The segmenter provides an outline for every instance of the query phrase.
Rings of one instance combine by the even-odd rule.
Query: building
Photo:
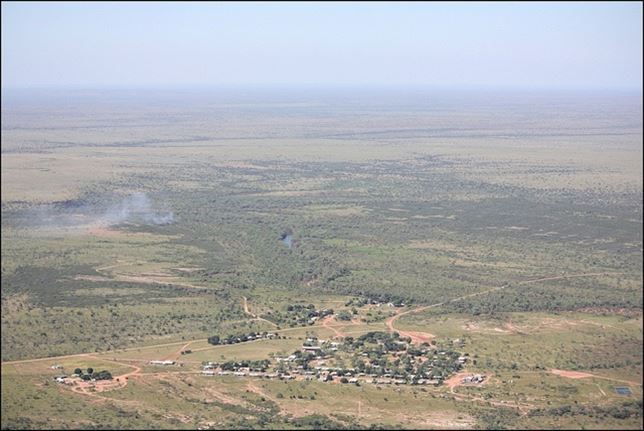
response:
[[[472,375],[464,377],[461,381],[461,383],[480,383],[484,381],[485,377],[486,376],[479,374],[475,374],[477,375]]]
[[[175,361],[169,360],[152,360],[151,362],[150,360],[150,365],[161,365],[165,366],[170,365],[174,365],[175,363]]]

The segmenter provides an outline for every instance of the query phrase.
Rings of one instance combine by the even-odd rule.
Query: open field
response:
[[[171,428],[366,428],[370,426],[413,428],[642,428],[642,97],[626,94],[508,94],[502,98],[481,94],[455,99],[443,94],[357,94],[350,100],[334,94],[265,94],[252,100],[235,94],[73,94],[73,104],[60,104],[59,94],[12,94],[2,100],[2,428],[64,427]],[[338,342],[375,331],[396,332],[416,346],[455,341],[470,356],[465,368],[441,385],[382,385],[201,375],[202,362],[260,360],[291,355],[310,337]],[[68,374],[76,367],[111,371],[115,381],[94,386],[56,384],[56,363]],[[213,335],[224,337],[274,331],[280,337],[214,346],[206,340]],[[461,384],[464,375],[485,374],[482,384]],[[175,360],[172,366],[151,366],[151,360]],[[617,395],[616,386],[630,387],[631,395]]]

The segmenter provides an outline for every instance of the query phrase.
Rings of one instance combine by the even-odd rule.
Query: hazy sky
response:
[[[225,3],[72,3],[2,2],[2,87],[101,86],[212,86],[280,84],[285,85],[387,85],[461,87],[509,87],[642,88],[642,2],[619,3],[305,3],[243,4]]]

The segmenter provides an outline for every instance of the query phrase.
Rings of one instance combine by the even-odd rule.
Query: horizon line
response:
[[[387,84],[367,83],[363,84],[347,83],[299,83],[295,84],[285,83],[227,83],[225,84],[180,84],[176,85],[168,84],[134,84],[122,85],[108,84],[52,85],[10,86],[0,86],[1,92],[39,91],[168,91],[223,90],[363,90],[452,91],[522,91],[531,92],[535,91],[588,92],[644,92],[644,87],[616,86],[592,86],[510,85],[503,86],[493,85],[444,85],[422,84]]]

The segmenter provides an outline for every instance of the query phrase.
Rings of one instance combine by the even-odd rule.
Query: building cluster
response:
[[[461,381],[462,384],[467,384],[471,383],[478,384],[483,382],[486,376],[484,375],[478,374],[474,374],[469,376],[464,377]]]
[[[250,333],[238,335],[230,335],[224,338],[217,335],[214,335],[208,338],[208,343],[210,344],[217,345],[234,344],[257,340],[262,339],[272,339],[278,337],[278,333],[272,333],[266,332],[260,333],[250,332]]]
[[[391,334],[384,332],[375,332],[366,334],[356,339],[348,337],[342,342],[327,340],[320,340],[315,337],[308,337],[302,347],[291,354],[283,357],[275,357],[273,361],[229,362],[221,365],[211,362],[203,363],[202,374],[206,376],[226,375],[286,380],[316,380],[324,382],[338,380],[342,383],[388,385],[439,385],[449,376],[463,367],[470,357],[467,353],[463,355],[448,348],[434,347],[428,345],[414,346],[409,339],[400,338],[397,334]],[[351,362],[351,367],[337,365]]]

